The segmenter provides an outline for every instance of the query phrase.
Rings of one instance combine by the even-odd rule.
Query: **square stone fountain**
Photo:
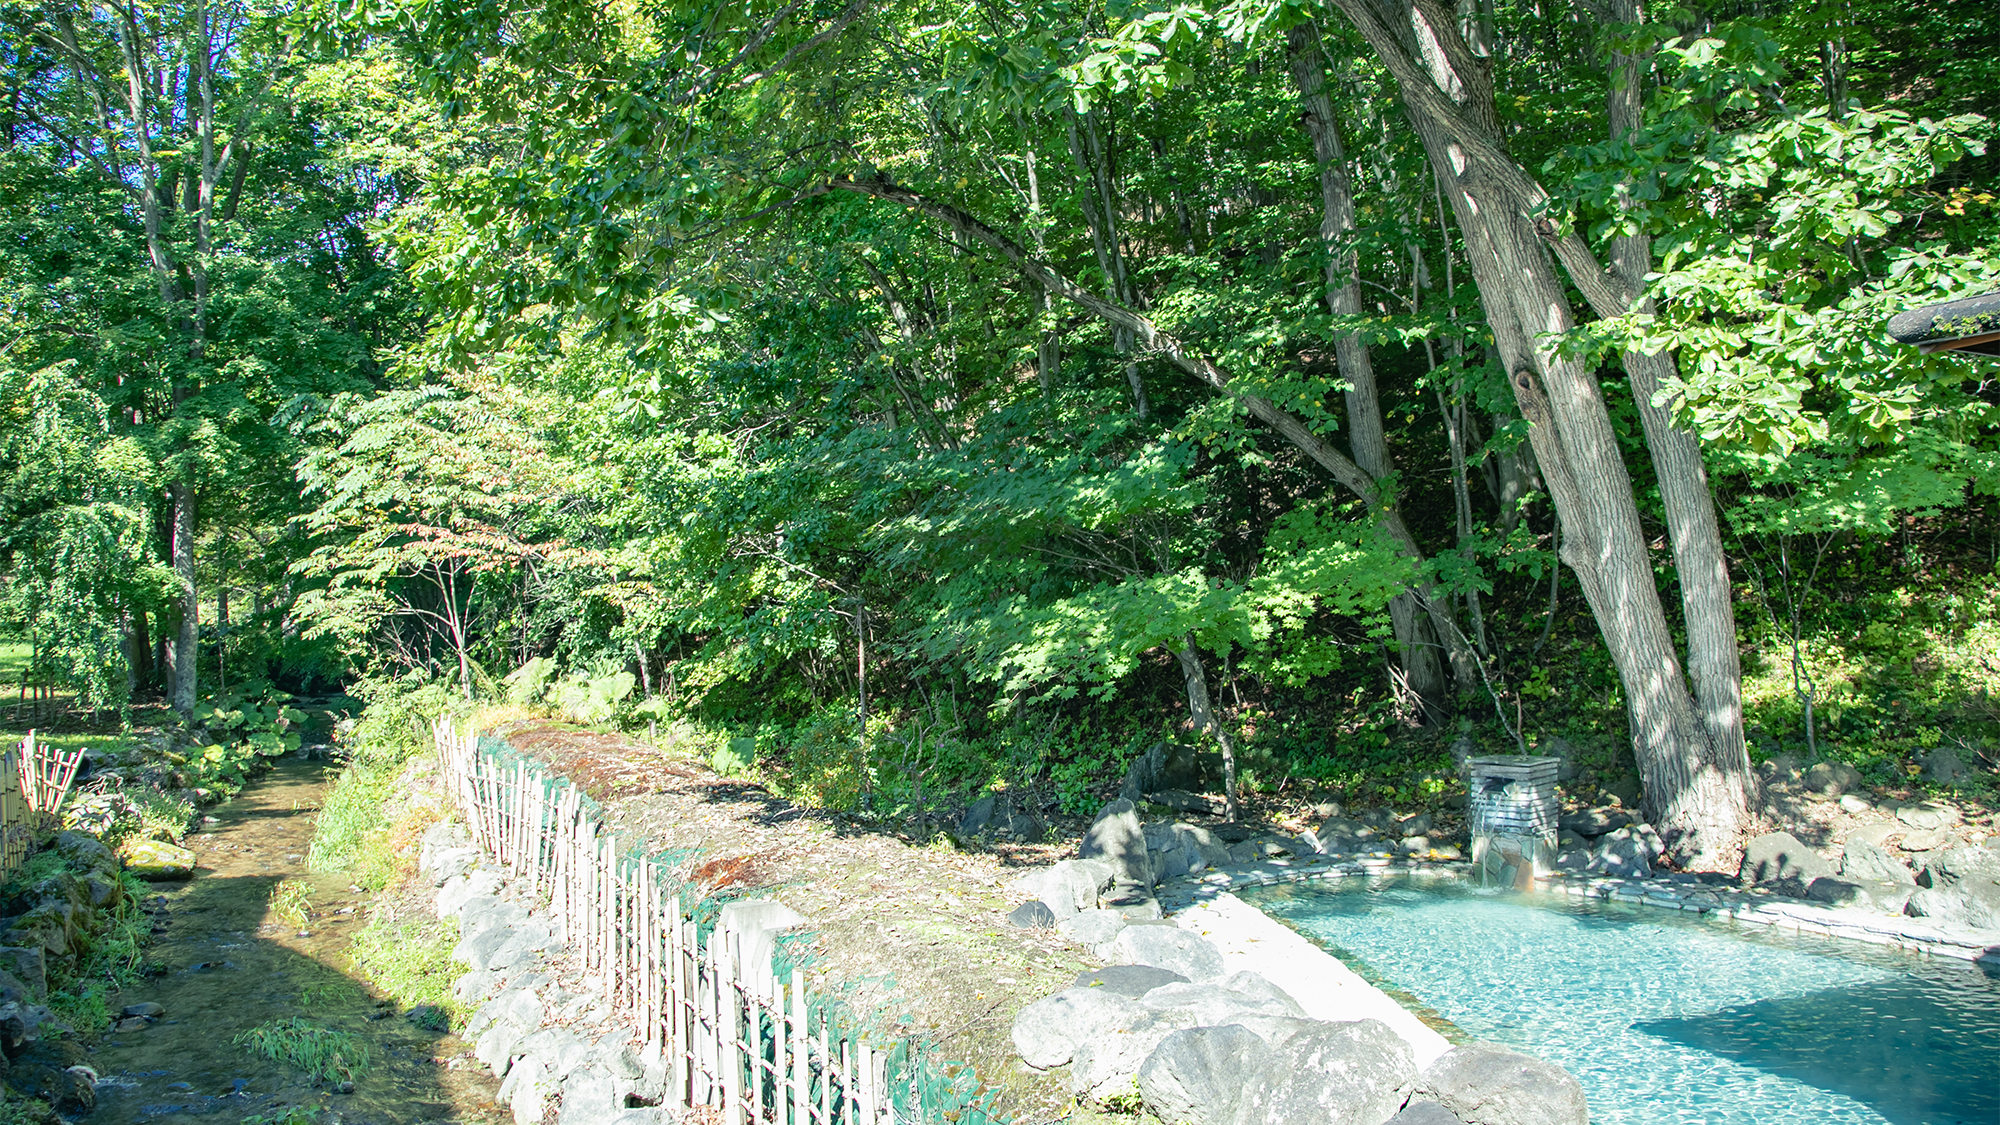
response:
[[[1472,861],[1483,885],[1527,888],[1534,878],[1548,876],[1553,868],[1559,830],[1556,785],[1560,759],[1553,757],[1500,755],[1470,757],[1466,764],[1469,773],[1467,811]]]

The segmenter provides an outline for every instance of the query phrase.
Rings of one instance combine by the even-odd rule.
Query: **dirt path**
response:
[[[454,1038],[423,1030],[377,1001],[348,967],[346,953],[354,932],[365,924],[367,899],[341,877],[310,874],[304,864],[314,818],[332,774],[323,764],[288,759],[213,814],[186,843],[200,857],[196,877],[184,885],[164,884],[146,906],[154,914],[154,941],[146,956],[167,971],[107,998],[114,1015],[125,1005],[158,1002],[166,1011],[150,1027],[101,1035],[89,1060],[101,1077],[92,1125],[126,1125],[199,1116],[204,1122],[283,1121],[286,1107],[316,1108],[315,1125],[498,1121],[491,1080],[480,1071],[445,1065],[464,1050]],[[256,1056],[231,1041],[244,1030],[292,1016],[352,1033],[366,1043],[374,1062],[346,1094],[313,1085],[296,1071]],[[312,918],[303,925],[284,921],[271,908],[272,897],[286,880],[310,886]]]

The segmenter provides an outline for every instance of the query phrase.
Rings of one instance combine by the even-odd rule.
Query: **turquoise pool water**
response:
[[[1354,879],[1261,890],[1244,898],[1334,951],[1385,988],[1406,993],[1475,1038],[1517,1047],[1568,1068],[1585,1087],[1595,1125],[1995,1125],[2000,1122],[2000,983],[1978,968],[1831,939],[1787,937],[1645,907],[1585,902],[1557,895],[1486,891],[1440,880]]]

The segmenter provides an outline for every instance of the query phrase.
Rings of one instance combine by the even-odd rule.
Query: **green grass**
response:
[[[298,1017],[266,1022],[233,1038],[235,1045],[247,1047],[252,1053],[294,1068],[320,1081],[352,1080],[367,1069],[371,1060],[367,1046],[351,1033],[326,1027]]]
[[[32,655],[32,646],[26,642],[14,640],[0,641],[0,684],[11,685],[18,685],[23,671],[26,667]]]
[[[295,925],[304,925],[308,919],[312,890],[310,886],[302,881],[288,879],[280,882],[274,887],[268,905],[271,912],[279,918]]]
[[[458,940],[456,923],[442,920],[389,920],[385,911],[374,916],[367,927],[355,936],[351,952],[357,966],[373,983],[407,1011],[420,1014],[416,1022],[434,1031],[444,1031],[462,1022],[467,1013],[453,994],[452,985],[458,974],[450,955]]]

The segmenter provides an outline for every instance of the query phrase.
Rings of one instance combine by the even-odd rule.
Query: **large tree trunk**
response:
[[[1360,265],[1353,241],[1356,226],[1351,181],[1332,103],[1325,89],[1325,58],[1316,24],[1305,22],[1288,31],[1290,70],[1302,104],[1301,123],[1313,144],[1318,164],[1322,199],[1321,238],[1327,252],[1325,271],[1327,305],[1335,316],[1357,316],[1363,311],[1358,274]],[[1475,689],[1478,674],[1469,662],[1473,658],[1453,628],[1431,628],[1426,612],[1448,612],[1448,607],[1413,590],[1398,595],[1388,606],[1406,684],[1420,702],[1423,719],[1435,721],[1450,713],[1452,703],[1437,650],[1441,639],[1451,653],[1454,677],[1459,692]],[[1391,488],[1394,469],[1387,443],[1378,389],[1368,348],[1356,331],[1335,338],[1336,363],[1349,388],[1344,394],[1353,461],[1376,482],[1384,507],[1395,508],[1400,499]]]
[[[1711,799],[1743,806],[1749,767],[1743,724],[1740,662],[1730,580],[1713,499],[1696,436],[1674,422],[1669,406],[1658,401],[1666,381],[1678,373],[1671,354],[1628,351],[1623,357],[1655,470],[1675,558],[1687,637],[1688,674],[1721,771],[1734,779]],[[1643,64],[1640,58],[1614,54],[1608,102],[1610,133],[1616,140],[1643,123]],[[1652,262],[1649,237],[1638,235],[1614,238],[1611,253],[1613,270],[1632,292],[1643,293]],[[1645,19],[1639,0],[1611,0],[1616,21],[1636,25]],[[1650,296],[1636,302],[1642,312],[1655,310]],[[1747,807],[1740,807],[1737,819],[1747,817]]]
[[[173,644],[173,679],[170,696],[171,706],[184,715],[191,714],[195,704],[198,678],[197,658],[198,607],[194,552],[196,495],[192,487],[184,481],[177,481],[168,486],[173,510],[173,569],[177,585],[180,619]]]
[[[1745,817],[1740,753],[1717,748],[1684,678],[1657,591],[1631,485],[1600,389],[1591,371],[1541,342],[1575,325],[1568,297],[1543,240],[1563,237],[1533,213],[1547,195],[1502,150],[1492,104],[1490,73],[1460,38],[1451,15],[1432,0],[1335,0],[1396,78],[1407,117],[1419,133],[1458,220],[1488,320],[1565,533],[1562,553],[1590,605],[1625,690],[1634,750],[1646,787],[1646,809],[1682,863],[1726,868],[1736,854]],[[1609,284],[1586,245],[1572,236],[1557,247],[1580,289],[1606,291]]]
[[[1069,144],[1078,179],[1078,196],[1099,265],[1106,278],[1107,292],[1112,300],[1131,309],[1138,306],[1126,269],[1118,232],[1116,194],[1105,149],[1097,130],[1094,113],[1081,117],[1071,112],[1068,123]],[[1150,416],[1150,403],[1137,362],[1129,359],[1123,364],[1138,421],[1145,422]],[[1134,336],[1130,328],[1113,325],[1114,350],[1123,357],[1133,353]]]

